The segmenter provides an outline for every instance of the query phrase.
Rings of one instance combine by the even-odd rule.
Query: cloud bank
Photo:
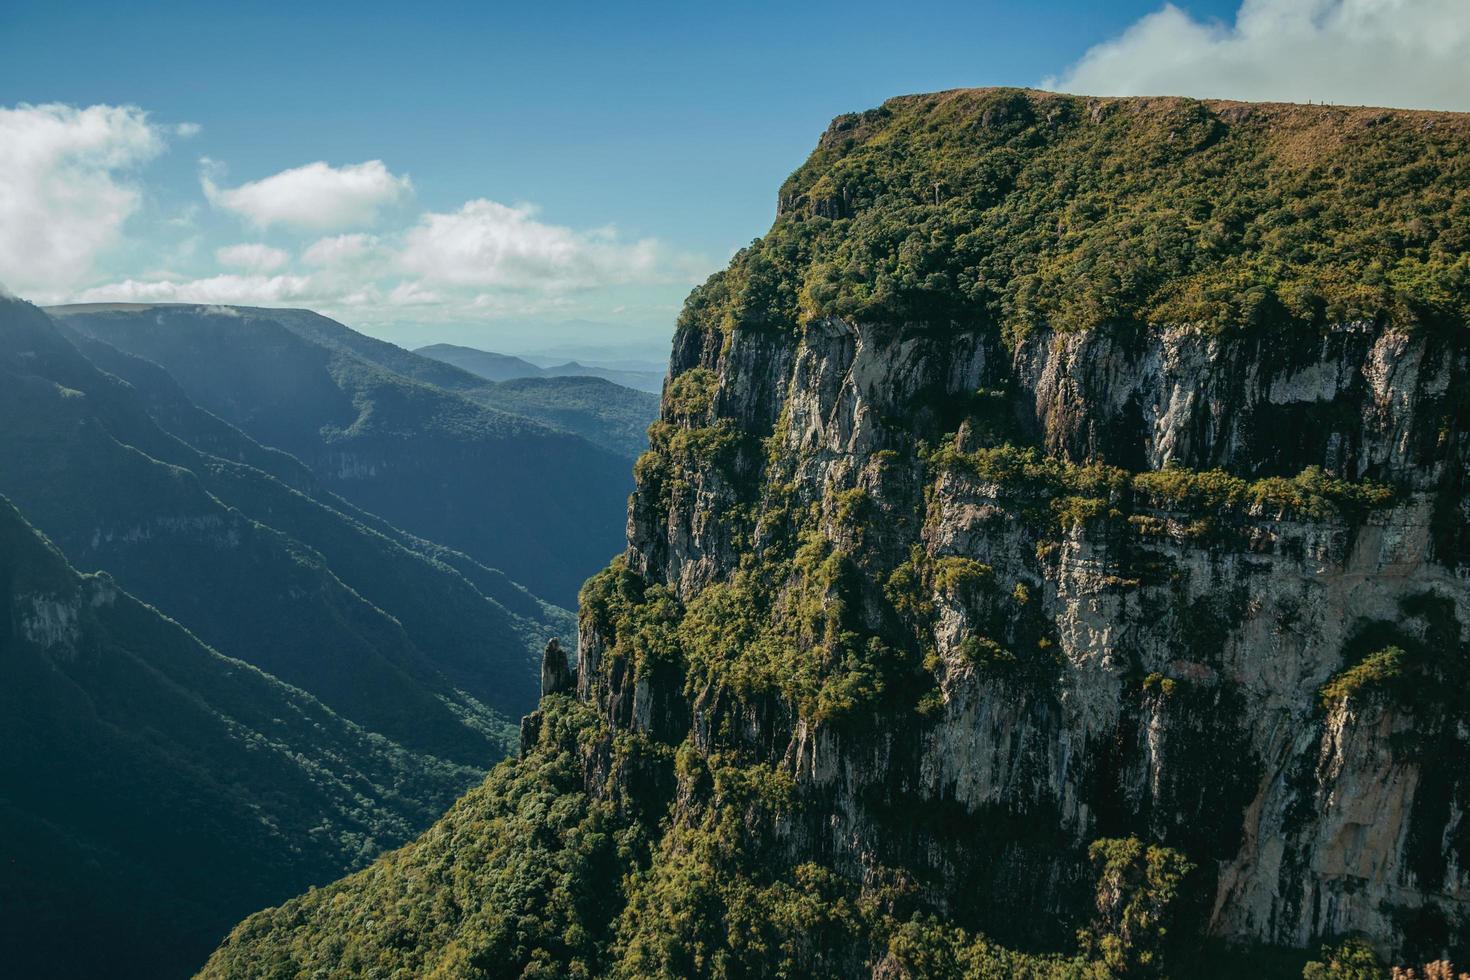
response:
[[[89,279],[99,256],[118,242],[124,222],[140,208],[141,192],[132,179],[136,169],[162,152],[165,145],[164,132],[150,122],[146,113],[137,107],[98,105],[82,108],[56,104],[0,108],[0,268],[11,287],[21,293],[66,287]]]
[[[612,228],[583,231],[535,220],[535,209],[527,205],[509,206],[481,198],[449,213],[425,213],[407,230],[379,235],[356,233],[320,237],[302,249],[296,261],[287,251],[261,243],[243,243],[215,249],[216,264],[235,271],[198,277],[132,278],[83,290],[76,298],[79,302],[178,302],[251,305],[296,305],[341,312],[378,313],[412,309],[415,316],[433,318],[482,317],[566,310],[573,294],[638,285],[690,284],[706,271],[702,260],[676,253],[653,240],[623,241]],[[295,263],[305,271],[288,270]]]
[[[1470,111],[1470,4],[1463,0],[1243,0],[1233,24],[1199,21],[1170,3],[1136,22],[1119,37],[1091,48],[1070,70],[1042,81],[1043,88],[1092,95],[1179,95],[1264,101],[1317,102]]]
[[[317,161],[237,185],[223,182],[224,165],[203,158],[197,187],[189,180],[180,188],[143,187],[141,169],[172,141],[201,136],[198,124],[155,125],[138,107],[20,106],[0,110],[0,276],[20,294],[46,303],[116,301],[309,306],[363,319],[390,318],[407,309],[416,320],[472,319],[578,309],[584,316],[614,304],[602,300],[618,291],[689,286],[709,270],[707,263],[647,238],[627,239],[611,228],[580,229],[544,221],[534,206],[477,198],[453,209],[408,211],[414,184],[378,159],[340,167]],[[231,241],[239,232],[236,218],[255,231],[247,241]]]
[[[621,242],[610,228],[586,233],[534,220],[535,209],[529,205],[509,206],[488,200],[471,200],[454,213],[426,213],[406,237],[398,260],[403,270],[429,282],[478,287],[533,288],[559,290],[588,288],[616,283],[645,281],[660,274],[660,249],[654,241]]]
[[[310,277],[293,275],[254,275],[223,274],[210,277],[182,281],[130,279],[85,290],[77,297],[76,302],[128,302],[151,303],[176,302],[233,305],[307,305],[308,301],[320,301],[326,298],[318,293]]]
[[[409,177],[392,174],[380,159],[336,168],[319,161],[232,188],[219,187],[212,173],[216,165],[206,158],[200,182],[207,199],[214,207],[240,215],[259,229],[277,225],[302,230],[329,231],[373,225],[378,219],[380,212],[408,197],[413,190]]]
[[[216,261],[222,266],[260,273],[273,271],[287,264],[290,259],[289,254],[283,250],[260,243],[243,243],[219,248],[215,251]]]
[[[333,268],[360,266],[377,253],[378,241],[376,236],[360,233],[353,233],[321,238],[311,244],[302,254],[302,259],[305,264],[318,267]]]

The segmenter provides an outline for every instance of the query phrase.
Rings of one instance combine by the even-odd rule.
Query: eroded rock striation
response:
[[[937,903],[966,899],[978,877],[1005,903],[1032,902],[1057,927],[1086,841],[1126,833],[1163,841],[1215,869],[1208,929],[1219,936],[1296,946],[1357,932],[1395,948],[1415,922],[1458,931],[1467,894],[1460,820],[1464,801],[1464,717],[1429,690],[1459,674],[1422,673],[1397,697],[1369,688],[1330,700],[1322,692],[1332,679],[1390,640],[1426,647],[1424,657],[1458,660],[1469,598],[1455,529],[1463,520],[1462,397],[1451,389],[1467,368],[1462,345],[1364,324],[1335,327],[1290,352],[1262,337],[1210,338],[1185,329],[1078,337],[1038,331],[1012,352],[982,332],[913,333],[829,317],[793,335],[708,335],[692,324],[676,342],[675,379],[707,371],[711,397],[700,427],[729,419],[765,437],[773,455],[734,453],[722,468],[694,469],[665,496],[646,479],[635,502],[627,566],[689,603],[743,566],[742,515],[778,496],[800,510],[860,580],[849,598],[855,629],[880,634],[895,615],[893,572],[927,566],[909,598],[935,685],[922,717],[900,716],[858,736],[775,698],[746,717],[753,745],[777,746],[800,791],[827,797],[814,824],[787,830],[794,852],[821,853],[855,876],[905,836],[867,803],[888,793],[913,813],[942,804],[970,817],[1025,818],[1041,838],[1010,837],[979,850],[970,835],[913,835],[896,864],[925,870]],[[685,727],[714,748],[722,712],[731,710],[717,682],[662,692],[603,665],[603,637],[584,629],[582,692],[615,721],[669,740]],[[1397,488],[1379,504],[1323,507],[1266,495],[1220,506],[1199,484],[1211,472],[1301,474],[1379,483]],[[971,417],[952,436],[915,426],[916,407],[981,391],[1005,392],[985,404],[1047,451],[1018,464],[998,457]],[[1123,473],[1085,476],[1089,459],[1132,459],[1177,488]],[[1027,473],[1046,458],[1065,474]],[[948,441],[923,458],[924,437]]]

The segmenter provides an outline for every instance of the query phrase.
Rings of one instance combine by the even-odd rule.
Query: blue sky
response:
[[[354,324],[403,343],[507,337],[509,329],[573,319],[604,321],[626,336],[665,336],[686,290],[770,224],[778,184],[798,165],[830,118],[903,93],[966,86],[1086,83],[1092,91],[1214,84],[1202,94],[1251,96],[1263,45],[1237,15],[1267,16],[1257,34],[1278,36],[1294,18],[1331,58],[1353,31],[1398,29],[1390,0],[1258,0],[1166,6],[1145,2],[699,4],[75,3],[8,0],[0,14],[0,108],[0,138],[42,148],[29,156],[11,149],[12,187],[35,188],[27,220],[60,229],[91,214],[57,187],[90,187],[112,231],[92,242],[56,241],[55,261],[42,261],[35,247],[0,243],[0,282],[43,300],[177,297],[323,306]],[[1464,4],[1422,0],[1424,45],[1464,27]],[[1305,99],[1299,78],[1262,81],[1267,96]],[[103,118],[68,115],[98,105],[137,109]],[[1433,77],[1398,98],[1434,102]],[[1338,98],[1344,85],[1327,72],[1317,98]],[[33,106],[51,106],[49,117],[15,115]],[[1467,52],[1453,47],[1440,55],[1452,66]],[[291,215],[292,200],[323,213]],[[1174,65],[1183,50],[1198,64]]]

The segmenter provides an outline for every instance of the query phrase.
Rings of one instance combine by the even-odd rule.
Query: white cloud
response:
[[[283,250],[259,243],[242,243],[219,248],[215,252],[216,260],[220,265],[255,273],[269,273],[281,268],[289,261],[289,255]]]
[[[177,137],[185,139],[191,138],[198,135],[202,130],[201,124],[190,122],[178,123],[173,128],[173,132]]]
[[[468,202],[454,213],[426,213],[406,235],[399,257],[400,268],[429,282],[460,286],[561,290],[656,280],[669,274],[668,259],[655,241],[621,242],[610,228],[584,232],[536,221],[534,208],[528,205],[509,206],[482,199]]]
[[[129,302],[152,303],[175,302],[232,305],[281,305],[291,303],[304,305],[325,298],[316,289],[311,277],[296,275],[253,275],[224,274],[211,277],[189,280],[128,280],[85,290],[77,297],[76,302]]]
[[[391,290],[387,297],[387,302],[394,306],[437,306],[445,303],[445,298],[442,294],[429,290],[424,289],[419,282],[406,281],[400,283]]]
[[[139,240],[127,255],[133,261],[104,279],[93,270],[41,296],[47,302],[180,302],[223,305],[302,306],[353,317],[355,323],[410,315],[419,322],[468,320],[558,312],[587,315],[632,291],[653,288],[679,290],[708,272],[704,260],[673,251],[653,239],[626,240],[612,228],[576,229],[541,221],[532,205],[509,206],[481,198],[450,212],[384,213],[412,193],[411,183],[375,160],[338,169],[319,162],[232,187],[221,187],[222,166],[204,157],[199,177],[209,203],[261,227],[282,225],[321,233],[296,253],[259,241],[221,242],[212,223],[198,221],[197,204],[153,208],[152,242]],[[117,211],[124,216],[138,206],[138,191],[126,187]],[[339,229],[381,217],[386,227],[375,232]],[[177,138],[179,126],[159,130]]]
[[[194,227],[200,210],[198,204],[189,204],[180,209],[177,213],[165,220],[166,224],[173,227],[186,229]]]
[[[130,179],[132,172],[164,150],[162,132],[137,107],[96,105],[83,109],[59,104],[23,105],[0,109],[0,270],[13,287],[26,295],[68,288],[89,278],[99,255],[118,242],[124,222],[139,208],[141,193]]]
[[[338,168],[319,161],[232,188],[219,187],[215,180],[216,164],[206,158],[202,162],[200,181],[206,198],[216,207],[240,215],[258,227],[280,225],[308,230],[326,231],[373,224],[383,209],[406,198],[413,191],[409,177],[392,174],[380,159]]]
[[[302,254],[303,261],[310,265],[322,267],[341,267],[357,264],[367,259],[377,251],[378,239],[374,236],[361,233],[354,233],[321,238],[311,244]]]
[[[1091,49],[1062,76],[1044,79],[1044,88],[1095,95],[1182,95],[1204,97],[1470,110],[1470,4],[1463,0],[1243,0],[1232,25],[1199,21],[1170,3],[1141,19],[1119,37]]]

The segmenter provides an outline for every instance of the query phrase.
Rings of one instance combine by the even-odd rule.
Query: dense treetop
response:
[[[1014,89],[977,89],[898,98],[834,121],[807,162],[784,183],[775,226],[692,295],[685,316],[711,314],[728,325],[788,324],[826,313],[872,322],[998,323],[1012,338],[1039,324],[1077,330],[1117,321],[1194,325],[1213,330],[1260,323],[1307,326],[1382,319],[1404,326],[1461,321],[1470,309],[1470,115],[1316,105],[1254,104],[1169,98],[1096,99]]]

